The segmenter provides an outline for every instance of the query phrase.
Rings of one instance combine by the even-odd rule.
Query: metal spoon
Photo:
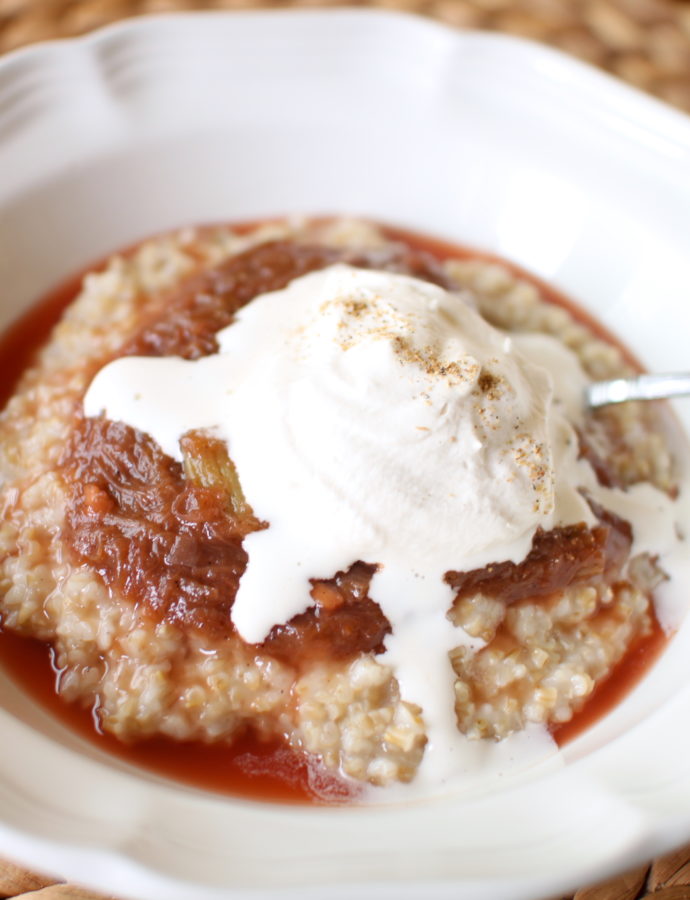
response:
[[[674,397],[690,395],[690,373],[668,373],[666,374],[655,374],[641,375],[630,378],[622,378],[592,383],[585,391],[585,403],[592,408],[634,400],[668,399]]]

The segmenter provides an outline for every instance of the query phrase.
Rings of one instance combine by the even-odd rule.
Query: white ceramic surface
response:
[[[483,247],[515,260],[574,296],[626,339],[652,369],[687,368],[690,267],[690,120],[558,53],[510,38],[451,31],[430,22],[396,14],[347,11],[186,15],[127,22],[84,39],[30,48],[0,60],[0,325],[61,278],[123,244],[176,225],[294,212],[354,212]],[[683,627],[648,678],[617,710],[568,747],[560,766],[536,767],[503,791],[389,809],[308,809],[265,806],[214,797],[138,774],[88,747],[31,704],[0,672],[0,852],[113,893],[141,900],[235,898],[425,898],[529,900],[562,892],[651,856],[690,837],[690,627]],[[678,407],[687,426],[690,405]]]

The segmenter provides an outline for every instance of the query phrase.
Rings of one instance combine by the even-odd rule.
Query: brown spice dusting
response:
[[[99,573],[109,587],[136,602],[151,618],[223,636],[233,633],[231,609],[247,560],[241,537],[260,525],[242,503],[238,485],[226,484],[233,467],[229,459],[221,459],[213,442],[197,434],[183,438],[187,473],[149,437],[121,423],[79,417],[60,465],[70,495],[66,513],[66,541],[78,563],[87,563]],[[449,286],[440,264],[429,254],[397,245],[382,251],[355,251],[279,241],[255,246],[216,267],[193,276],[160,300],[137,335],[123,346],[120,355],[177,355],[191,360],[217,351],[215,332],[231,323],[236,311],[260,293],[281,289],[296,277],[340,261],[363,267],[388,269]],[[374,568],[357,562],[349,571],[314,585],[315,606],[285,625],[274,628],[262,647],[276,656],[299,665],[325,654],[342,659],[381,648],[390,627],[378,606],[366,594]]]
[[[364,268],[383,269],[422,278],[449,288],[449,281],[441,265],[431,254],[411,249],[397,243],[383,251],[359,251],[284,241],[272,241],[251,248],[189,278],[179,287],[162,298],[139,333],[125,345],[119,355],[161,356],[176,355],[188,359],[194,359],[217,352],[216,332],[231,323],[235,312],[260,294],[281,289],[294,279],[340,261]]]
[[[500,385],[503,379],[483,368],[482,369],[478,379],[477,385],[481,393],[490,394],[491,399],[496,399],[497,395],[493,393]]]
[[[355,318],[359,318],[367,311],[369,307],[367,303],[363,301],[357,301],[353,299],[345,299],[343,303],[344,308],[348,315]]]
[[[247,560],[241,537],[262,524],[255,522],[238,486],[224,485],[233,469],[230,459],[221,459],[205,438],[191,436],[185,439],[187,479],[181,465],[165,455],[149,437],[125,425],[101,419],[79,419],[61,464],[70,495],[66,513],[67,541],[77,561],[91,565],[111,588],[136,602],[154,619],[222,635],[232,634],[231,609]],[[346,251],[281,242],[259,245],[211,270],[195,276],[163,300],[136,337],[123,347],[123,354],[178,355],[191,359],[216,351],[215,332],[231,322],[235,312],[257,294],[281,288],[297,276],[338,261],[396,271],[444,283],[434,258],[399,246],[384,253]],[[630,526],[602,512],[601,525],[591,531],[580,525],[536,535],[531,553],[522,564],[503,563],[466,573],[448,573],[446,579],[462,598],[475,590],[501,597],[505,603],[543,595],[592,579],[614,577],[630,546]],[[390,624],[367,593],[375,567],[358,561],[349,570],[313,584],[314,606],[285,625],[276,626],[261,646],[266,652],[298,666],[326,656],[339,659],[381,649]],[[413,355],[426,372],[447,377],[477,377],[460,362],[445,363],[399,339],[399,352]],[[498,389],[497,379],[484,370],[479,377],[482,392]],[[195,458],[209,450],[212,465],[195,466]],[[353,316],[364,311],[353,301]]]
[[[419,349],[414,346],[409,339],[400,335],[386,334],[387,338],[391,336],[394,349],[401,362],[417,366],[429,376],[447,379],[451,385],[457,385],[464,381],[473,381],[476,377],[479,365],[471,358],[454,361],[444,361],[440,358],[436,349],[430,346]]]

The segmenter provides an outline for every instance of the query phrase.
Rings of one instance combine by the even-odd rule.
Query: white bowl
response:
[[[552,51],[511,38],[459,32],[400,14],[347,11],[184,15],[126,22],[86,38],[27,49],[0,60],[0,323],[7,322],[42,292],[82,266],[145,235],[186,223],[244,219],[291,212],[354,212],[498,252],[577,297],[634,348],[652,369],[687,368],[690,267],[690,120],[598,73]],[[87,745],[31,703],[0,674],[0,853],[113,893],[138,898],[351,898],[461,898],[506,900],[554,895],[640,861],[690,837],[690,628],[684,626],[646,679],[614,712],[565,749],[558,766],[534,766],[506,790],[393,808],[332,809],[275,807],[212,796],[132,771]]]

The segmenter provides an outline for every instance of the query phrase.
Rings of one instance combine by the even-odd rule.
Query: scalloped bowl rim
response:
[[[676,274],[689,274],[690,238],[676,234],[683,204],[690,200],[690,119],[556,51],[504,36],[460,32],[401,13],[333,10],[179,14],[129,20],[81,38],[22,49],[0,60],[0,211],[0,281],[10,286],[1,314],[5,318],[81,264],[154,231],[208,218],[241,218],[270,213],[270,197],[279,197],[277,213],[290,210],[285,174],[298,171],[306,136],[318,135],[331,155],[344,145],[352,156],[340,161],[351,191],[328,182],[336,169],[315,157],[305,190],[309,212],[355,211],[499,251],[576,295],[615,327],[623,304],[634,311],[623,335],[653,365],[668,356],[682,362],[680,340],[669,348],[656,336],[650,348],[642,339],[650,323],[637,287],[620,272],[632,248],[647,246],[652,260],[630,263],[643,282],[660,258],[674,275],[664,283],[666,311],[677,308]],[[613,714],[567,748],[564,766],[541,765],[498,793],[446,798],[401,807],[342,809],[275,807],[208,795],[133,772],[72,736],[3,680],[0,758],[0,849],[20,861],[107,891],[138,898],[302,897],[350,897],[355,889],[375,898],[532,898],[556,893],[651,857],[690,836],[690,765],[682,758],[690,690],[673,688],[690,670],[682,656],[690,635],[685,624],[647,680]],[[396,179],[410,162],[397,162],[401,139],[420,140],[403,112],[392,112],[394,144],[372,110],[359,111],[350,94],[366,85],[361,73],[346,72],[347,50],[359,52],[371,78],[371,104],[405,94],[419,121],[473,169],[484,196],[469,178],[445,197],[432,177],[426,195],[411,187],[409,200],[384,184],[387,160]],[[199,137],[219,143],[208,169],[221,172],[220,151],[239,143],[234,166],[251,176],[255,165],[270,188],[227,185],[221,191],[195,168],[195,192],[181,184],[182,200],[167,197],[163,188],[201,156]],[[250,71],[248,85],[230,91],[235,106],[226,120],[213,89],[192,108],[180,67],[196,89],[208,76],[233,71],[228,46]],[[583,132],[573,173],[541,156],[545,149],[514,116],[516,102],[525,121],[561,151],[572,138],[568,114]],[[324,96],[315,71],[343,105],[345,122],[370,126],[371,160],[332,111],[308,118]],[[599,216],[613,233],[614,256],[600,271],[603,287],[581,264],[593,253]],[[519,218],[526,190],[544,216],[554,212],[552,192],[583,231]],[[287,120],[270,79],[286,69],[301,93]],[[155,186],[138,218],[119,203],[123,184],[132,196],[143,183]],[[615,210],[635,176],[640,181],[641,220]],[[286,160],[264,150],[268,126],[286,131]],[[43,250],[50,233],[54,240],[30,273],[25,272],[32,241]],[[620,187],[605,184],[609,156],[621,162]],[[392,62],[386,52],[406,47],[418,52],[417,62]],[[78,222],[56,230],[70,195]],[[96,214],[106,199],[118,213],[108,228]],[[515,163],[496,147],[501,134],[515,141]],[[426,147],[443,172],[449,171],[444,149]],[[243,99],[252,90],[259,99],[256,121]],[[267,75],[247,55],[245,45],[261,52]],[[96,118],[98,134],[85,129],[85,110]],[[379,181],[360,189],[371,164]],[[100,188],[102,172],[112,172],[113,184]],[[38,139],[61,134],[61,139],[43,146]],[[438,211],[452,200],[459,212]],[[618,299],[606,308],[605,291]],[[491,208],[482,219],[482,196]],[[687,428],[690,416],[678,407]]]

